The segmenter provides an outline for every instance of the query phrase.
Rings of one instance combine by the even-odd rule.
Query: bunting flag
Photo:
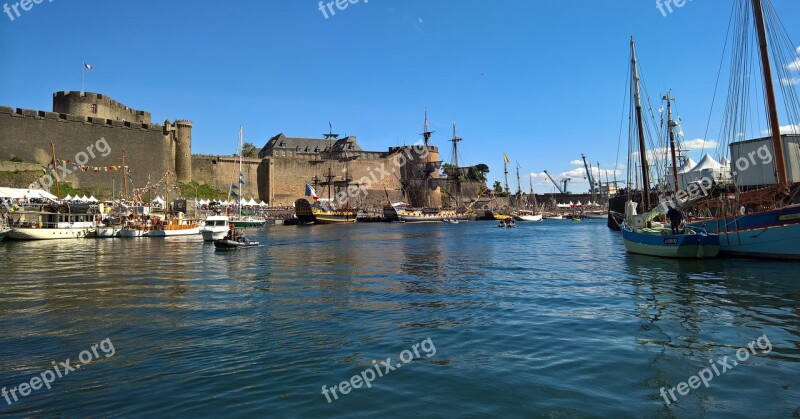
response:
[[[231,187],[233,189],[238,189],[238,186],[236,184],[232,184]]]
[[[236,192],[232,191],[231,190],[230,195],[233,197],[238,197],[238,194]]]
[[[244,185],[245,184],[244,177],[243,173],[240,171],[239,183],[240,185]]]
[[[129,167],[127,166],[120,166],[118,165],[112,166],[96,167],[92,166],[78,165],[76,168],[84,172],[91,172],[95,173],[102,172],[112,172],[116,171],[123,170],[127,171]]]

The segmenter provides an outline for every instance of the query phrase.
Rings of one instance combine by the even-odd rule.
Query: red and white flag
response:
[[[89,64],[84,62],[84,66],[85,68],[91,70],[95,68],[93,66]]]

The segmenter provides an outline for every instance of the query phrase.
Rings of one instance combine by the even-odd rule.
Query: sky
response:
[[[373,152],[419,141],[426,109],[433,132],[432,144],[440,146],[443,160],[450,161],[451,124],[456,121],[460,137],[460,164],[488,164],[490,182],[503,179],[503,152],[510,157],[510,189],[515,189],[515,168],[519,165],[525,191],[532,173],[536,192],[552,192],[555,188],[543,176],[544,169],[558,178],[571,177],[573,193],[589,189],[579,160],[582,152],[592,164],[610,170],[626,162],[627,122],[623,106],[628,97],[629,39],[634,35],[644,80],[652,97],[671,89],[686,141],[696,162],[702,155],[703,137],[712,143],[721,123],[709,115],[731,10],[732,0],[692,0],[662,12],[652,0],[494,0],[354,0],[343,10],[311,0],[221,1],[138,0],[134,1],[44,0],[15,16],[13,10],[0,15],[0,105],[51,111],[53,91],[81,90],[82,62],[95,67],[86,73],[86,90],[105,94],[131,107],[151,112],[154,121],[188,119],[194,122],[192,150],[195,154],[234,154],[240,125],[244,126],[245,140],[261,147],[274,135],[320,138],[331,122],[336,133],[357,136],[360,147]],[[772,0],[796,46],[800,44],[800,1]],[[10,7],[19,0],[0,0]]]

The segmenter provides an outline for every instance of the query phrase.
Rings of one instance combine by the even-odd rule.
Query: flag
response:
[[[233,189],[238,189],[238,186],[236,184],[232,184],[231,187]]]
[[[305,196],[309,196],[316,200],[320,199],[312,187],[307,182],[306,185]]]
[[[83,62],[85,68],[91,70],[95,68],[93,66],[89,64],[84,62],[84,64]]]
[[[510,160],[506,154],[504,153],[503,155],[505,163],[510,163]]]

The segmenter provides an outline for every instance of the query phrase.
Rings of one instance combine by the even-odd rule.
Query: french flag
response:
[[[318,196],[312,187],[307,182],[306,185],[305,196],[309,196],[313,198],[314,200],[318,200],[319,198]]]
[[[87,63],[84,63],[84,67],[87,69],[91,70],[95,68],[91,65]]]

